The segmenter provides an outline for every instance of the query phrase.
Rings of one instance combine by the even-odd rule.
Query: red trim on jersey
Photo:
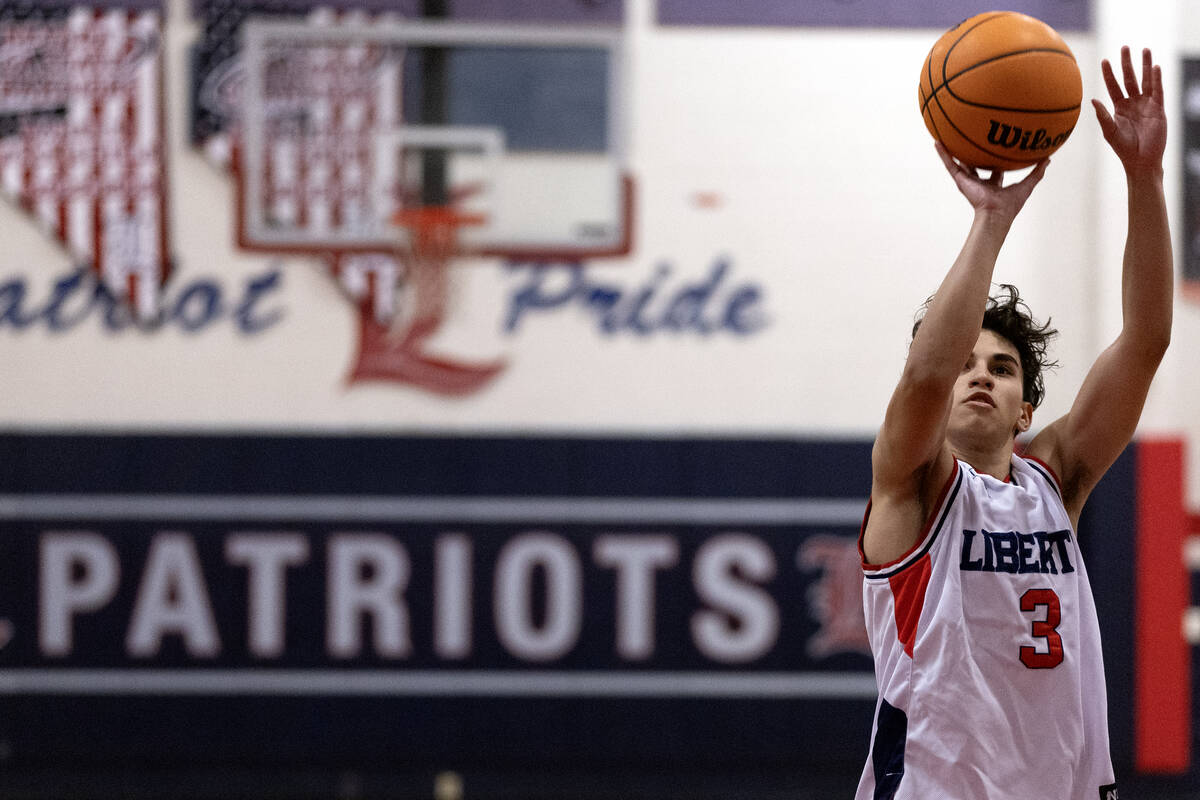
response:
[[[1057,474],[1054,469],[1045,462],[1038,458],[1027,455],[1020,456],[1028,461],[1033,462],[1043,467],[1053,480],[1060,496],[1063,497],[1062,481]]]
[[[911,548],[898,558],[884,564],[872,564],[867,562],[863,545],[865,531],[871,508],[871,500],[868,500],[867,507],[858,537],[858,550],[863,569],[871,571],[885,569],[896,565],[908,558],[916,552],[935,524],[945,502],[946,498],[953,486],[958,475],[959,464],[956,458],[952,471],[945,483],[930,514]]]
[[[916,632],[931,573],[931,559],[927,552],[914,564],[914,568],[904,570],[890,577],[889,584],[893,594],[893,605],[898,639],[903,645],[905,653],[912,659]]]
[[[1192,693],[1190,675],[1190,647],[1181,635],[1180,622],[1190,600],[1190,578],[1180,557],[1189,528],[1184,495],[1184,448],[1180,439],[1139,440],[1136,459],[1137,513],[1135,553],[1134,700],[1134,754],[1137,770],[1146,773],[1183,774],[1190,768]]]
[[[866,526],[870,515],[872,504],[871,498],[868,498],[857,541],[857,546],[860,562],[864,568],[868,568],[868,563],[866,559],[863,545]]]

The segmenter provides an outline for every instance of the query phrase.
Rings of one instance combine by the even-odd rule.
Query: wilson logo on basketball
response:
[[[989,144],[1008,149],[1015,149],[1021,151],[1035,151],[1042,150],[1051,151],[1058,148],[1071,134],[1073,127],[1065,131],[1052,136],[1043,127],[1032,131],[1016,126],[990,119],[990,125],[986,140]]]

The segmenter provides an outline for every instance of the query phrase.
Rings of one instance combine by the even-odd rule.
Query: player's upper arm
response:
[[[1030,444],[1027,453],[1044,461],[1056,471],[1063,483],[1064,498],[1068,511],[1077,517],[1089,494],[1134,436],[1162,352],[1143,352],[1135,341],[1119,337],[1097,360],[1089,372],[1069,412],[1046,427]]]
[[[872,452],[872,510],[863,533],[864,554],[870,563],[886,563],[900,557],[914,544],[929,510],[930,498],[950,475],[955,460],[944,440],[950,393],[943,380],[923,380],[906,370],[893,394]]]
[[[892,396],[873,449],[872,460],[873,494],[914,491],[913,480],[934,463],[945,448],[945,433],[949,408],[950,390],[938,376],[919,376],[906,368]]]

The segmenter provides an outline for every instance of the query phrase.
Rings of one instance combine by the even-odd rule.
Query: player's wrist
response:
[[[998,237],[1001,243],[1015,220],[1016,212],[1007,208],[983,205],[976,207],[973,222],[973,229],[982,234]]]
[[[1164,178],[1164,170],[1161,161],[1151,163],[1141,163],[1131,162],[1124,165],[1127,180],[1130,184],[1141,183],[1161,184]]]

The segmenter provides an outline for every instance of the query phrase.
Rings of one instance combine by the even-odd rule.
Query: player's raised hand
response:
[[[967,199],[976,211],[991,211],[1003,213],[1011,221],[1019,212],[1044,175],[1050,159],[1041,160],[1021,181],[1005,186],[1003,182],[1003,170],[993,170],[987,178],[983,178],[978,169],[968,168],[954,158],[939,142],[934,145],[947,171],[954,180],[959,190]]]
[[[1113,108],[1111,113],[1100,100],[1092,100],[1103,136],[1123,163],[1127,172],[1145,169],[1161,171],[1167,133],[1167,121],[1164,108],[1161,66],[1153,64],[1151,52],[1148,48],[1142,50],[1142,66],[1140,83],[1135,72],[1129,46],[1124,46],[1121,51],[1123,86],[1117,80],[1111,63],[1106,59],[1101,63],[1102,74]]]

